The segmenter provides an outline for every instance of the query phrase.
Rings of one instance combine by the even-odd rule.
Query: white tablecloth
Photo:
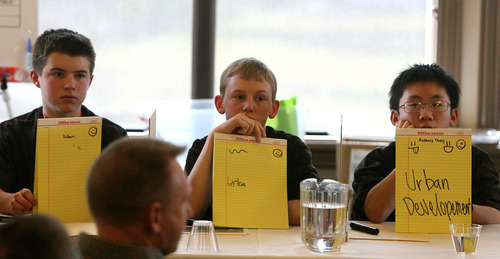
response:
[[[309,251],[301,242],[300,227],[292,227],[287,230],[255,229],[249,229],[249,235],[244,236],[222,235],[217,235],[220,252],[209,254],[187,254],[186,249],[189,234],[185,233],[180,240],[177,251],[168,258],[274,258],[278,257],[287,258],[310,258],[325,257],[348,258],[455,258],[500,258],[500,225],[485,225],[482,230],[476,253],[463,256],[455,253],[450,234],[428,234],[427,238],[421,234],[416,234],[419,241],[398,241],[398,233],[394,232],[394,222],[387,222],[380,224],[369,223],[370,225],[378,227],[381,231],[379,236],[372,236],[367,234],[351,232],[349,241],[342,245],[340,252],[330,252],[322,253]],[[356,239],[365,234],[367,238],[385,238],[383,239]],[[386,240],[386,236],[391,236],[394,240]],[[426,239],[429,241],[421,241]]]

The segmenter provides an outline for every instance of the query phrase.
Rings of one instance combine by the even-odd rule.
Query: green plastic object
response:
[[[280,105],[279,110],[276,117],[272,119],[268,119],[266,123],[267,126],[271,126],[275,129],[284,131],[298,136],[298,117],[296,105],[297,105],[297,96],[292,96],[290,99],[280,100]]]

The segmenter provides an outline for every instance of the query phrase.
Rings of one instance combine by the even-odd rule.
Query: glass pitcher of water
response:
[[[317,179],[312,178],[303,180],[300,184],[301,222],[301,229],[302,241],[307,248],[313,251],[325,252],[332,251],[339,251],[345,239],[346,232],[349,185],[338,182],[333,180],[327,179],[318,184]]]

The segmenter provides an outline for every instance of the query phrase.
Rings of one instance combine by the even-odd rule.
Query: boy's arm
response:
[[[395,168],[391,173],[376,185],[369,191],[364,204],[364,210],[366,215],[371,221],[378,222],[384,222],[390,215],[394,211],[395,207]]]
[[[371,189],[368,193],[364,203],[364,210],[365,214],[371,221],[378,222],[384,222],[391,214],[395,208],[395,169],[393,169],[389,175],[388,175],[381,181]],[[403,120],[396,120],[394,125],[398,128],[414,128],[414,126],[411,122]]]
[[[285,133],[287,141],[287,188],[288,210],[288,220],[290,225],[300,225],[300,182],[309,178],[319,178],[316,170],[312,163],[312,154],[309,148],[301,139],[296,136],[291,137],[290,134]],[[274,137],[281,138],[280,134],[269,137]]]
[[[193,219],[199,219],[203,217],[212,199],[212,187],[211,183],[212,177],[213,145],[213,138],[214,132],[212,132],[208,135],[207,139],[199,156],[189,175],[187,180],[192,187],[192,192],[190,198],[190,204],[193,211]]]
[[[289,200],[288,203],[288,211],[289,225],[300,225],[300,200]]]
[[[0,188],[0,213],[7,214],[11,214],[18,215],[23,214],[27,212],[34,206],[36,206],[37,202],[32,193],[29,189],[24,188],[20,191],[15,193],[9,193],[4,191]]]
[[[500,211],[495,208],[487,206],[474,204],[473,206],[472,215],[472,222],[478,224],[500,224]]]
[[[190,204],[193,210],[193,216],[195,219],[203,217],[212,199],[212,173],[213,153],[214,133],[233,133],[250,136],[251,135],[255,136],[259,142],[261,137],[266,137],[264,128],[259,122],[249,118],[243,114],[239,114],[221,124],[212,130],[208,136],[204,146],[195,164],[188,177],[188,181],[193,188],[190,200]]]

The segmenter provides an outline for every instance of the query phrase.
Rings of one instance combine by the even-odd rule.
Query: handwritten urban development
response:
[[[396,232],[425,233],[449,233],[449,224],[471,222],[472,212],[471,183],[471,129],[453,129],[396,129],[396,136],[396,226]]]
[[[227,179],[226,184],[231,187],[248,187],[245,185],[247,184],[242,181],[241,181],[239,177],[233,180],[229,180],[231,179],[229,177],[225,178]]]
[[[430,215],[439,216],[446,216],[450,222],[451,220],[451,215],[457,216],[458,215],[470,215],[472,207],[471,199],[470,198],[465,202],[445,200],[441,200],[438,193],[435,191],[434,196],[430,201],[424,198],[420,198],[416,200],[408,196],[401,198],[406,206],[409,215],[413,215],[426,216]],[[450,184],[448,179],[433,179],[428,177],[425,169],[422,169],[422,177],[418,178],[416,176],[415,170],[412,168],[411,173],[405,172],[406,185],[410,191],[427,192],[434,190],[439,190],[450,191]]]

